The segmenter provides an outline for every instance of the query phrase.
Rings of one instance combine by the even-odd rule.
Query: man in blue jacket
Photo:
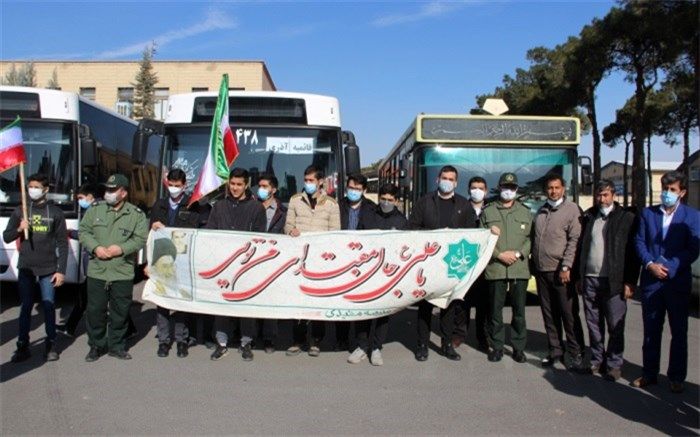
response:
[[[687,336],[689,309],[689,301],[692,281],[691,265],[700,253],[700,221],[698,211],[681,203],[681,199],[686,193],[685,177],[681,172],[671,171],[661,177],[662,191],[661,198],[662,204],[645,208],[641,214],[639,227],[635,239],[636,250],[643,267],[640,281],[644,327],[643,358],[643,374],[633,382],[633,386],[641,388],[656,383],[660,365],[661,338],[664,320],[667,312],[671,331],[670,361],[667,374],[672,392],[679,393],[683,391],[687,370]]]

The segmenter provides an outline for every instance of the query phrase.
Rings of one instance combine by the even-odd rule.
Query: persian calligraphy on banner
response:
[[[324,320],[362,320],[392,314],[423,299],[444,309],[453,299],[461,299],[488,263],[497,239],[490,231],[481,229],[420,231],[343,231],[306,234],[296,238],[280,235],[197,229],[164,228],[150,233],[147,248],[150,277],[144,288],[143,298],[163,307],[173,310],[241,317]]]

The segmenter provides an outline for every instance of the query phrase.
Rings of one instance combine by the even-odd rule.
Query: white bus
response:
[[[129,176],[132,184],[130,197],[131,201],[142,207],[151,206],[155,198],[159,157],[157,147],[137,164],[133,157],[134,136],[139,124],[74,93],[55,90],[22,87],[0,86],[0,126],[4,127],[20,116],[26,157],[25,174],[42,173],[48,177],[50,186],[48,198],[61,208],[66,216],[68,229],[77,229],[81,213],[75,194],[82,183],[89,183],[100,189],[99,183],[104,182],[110,173],[119,172]],[[0,173],[0,232],[5,230],[10,213],[21,203],[18,167]],[[16,242],[3,243],[0,252],[0,281],[16,281],[17,275],[16,268],[18,255]],[[81,261],[78,241],[70,240],[69,260],[66,275],[66,283],[81,283],[84,279],[81,270],[77,268]]]
[[[313,164],[326,173],[326,189],[330,195],[343,196],[343,182],[346,173],[359,171],[359,152],[352,133],[342,131],[338,100],[333,97],[310,94],[283,92],[229,91],[229,122],[238,144],[239,156],[231,167],[243,167],[251,173],[252,186],[256,184],[258,175],[265,173],[273,173],[279,179],[278,198],[286,203],[291,196],[300,191],[303,185],[303,173],[306,167]],[[169,97],[167,116],[164,120],[161,179],[171,167],[182,168],[187,174],[189,189],[193,188],[207,154],[211,127],[217,101],[217,92],[196,92]],[[162,183],[159,195],[163,192]]]

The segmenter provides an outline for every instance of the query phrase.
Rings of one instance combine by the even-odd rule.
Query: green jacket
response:
[[[530,237],[532,222],[532,216],[528,208],[516,200],[511,208],[504,208],[500,200],[488,204],[483,211],[481,217],[481,225],[485,228],[496,226],[501,230],[500,235],[490,261],[485,270],[485,276],[486,280],[509,279],[530,279],[529,262],[529,257],[531,249]],[[523,256],[510,266],[506,266],[496,258],[500,253],[508,250],[519,251]]]
[[[126,201],[117,212],[103,201],[99,201],[88,209],[79,226],[79,241],[90,255],[90,259],[87,276],[105,281],[134,280],[134,269],[138,251],[144,247],[148,234],[148,221],[144,213],[136,206]],[[101,260],[94,255],[94,251],[98,246],[107,247],[117,244],[122,249],[123,255],[107,260]]]

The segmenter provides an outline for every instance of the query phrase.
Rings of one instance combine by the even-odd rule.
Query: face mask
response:
[[[107,204],[111,206],[113,206],[117,204],[119,200],[118,199],[118,195],[116,191],[112,192],[106,192],[104,195],[104,199]]]
[[[661,201],[663,205],[664,206],[668,208],[673,207],[677,202],[679,198],[679,195],[675,193],[668,191],[663,191],[661,195]]]
[[[257,193],[258,198],[262,201],[263,201],[267,200],[270,194],[270,191],[264,188],[260,187],[259,186]]]
[[[89,200],[85,199],[79,199],[78,202],[79,206],[83,209],[87,209],[91,206],[91,202]]]
[[[453,192],[455,187],[454,183],[452,181],[444,179],[440,179],[438,186],[439,191],[443,194],[448,194]]]
[[[175,199],[179,197],[184,191],[184,187],[175,187],[169,186],[168,189],[171,198]]]
[[[304,189],[307,194],[312,195],[316,192],[318,187],[317,186],[315,183],[307,182],[304,185]]]
[[[552,199],[547,199],[547,203],[553,208],[557,207],[562,204],[564,200],[563,197],[556,201],[550,200]]]
[[[606,207],[601,205],[599,208],[600,212],[603,216],[607,217],[612,210],[614,206],[614,204],[612,204]]]
[[[32,187],[28,188],[28,193],[30,198],[35,201],[41,199],[44,195],[43,189],[41,188],[35,188]]]
[[[353,203],[357,202],[361,199],[362,193],[360,190],[352,189],[348,189],[346,195],[349,201]]]
[[[473,201],[477,203],[482,202],[485,196],[485,194],[484,190],[480,189],[476,188],[478,189],[474,189],[470,190],[470,196],[472,200]]]
[[[383,213],[387,214],[391,212],[392,212],[395,207],[395,206],[392,202],[383,200],[380,200],[380,208]]]
[[[515,199],[516,197],[517,190],[503,189],[502,189],[500,193],[500,196],[502,200],[506,201],[510,201]]]

